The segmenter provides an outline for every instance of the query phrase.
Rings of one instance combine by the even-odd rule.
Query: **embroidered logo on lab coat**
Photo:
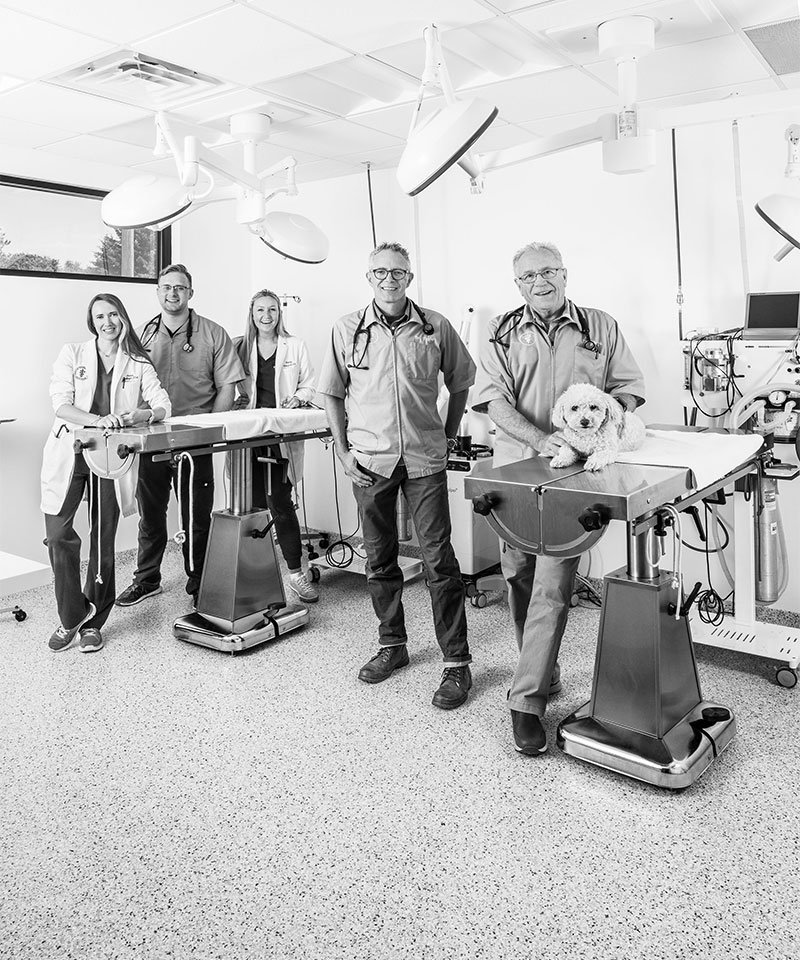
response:
[[[532,327],[528,327],[519,334],[519,342],[526,345],[531,345],[535,343],[536,339],[536,335],[534,330]]]
[[[87,371],[85,366],[79,366],[75,372],[75,378],[82,381],[87,379]]]

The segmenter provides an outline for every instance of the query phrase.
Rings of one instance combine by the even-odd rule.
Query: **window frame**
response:
[[[157,263],[154,277],[130,277],[93,273],[81,273],[10,269],[0,267],[0,276],[14,276],[76,280],[93,280],[99,282],[151,284],[157,284],[158,274],[163,267],[171,263],[172,247],[171,225],[157,232]],[[54,182],[0,174],[0,187],[4,186],[49,193],[102,200],[110,191],[100,190]]]

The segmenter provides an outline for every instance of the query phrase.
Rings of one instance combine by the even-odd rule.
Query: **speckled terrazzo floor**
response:
[[[497,594],[485,610],[469,608],[476,683],[467,706],[446,714],[429,705],[440,672],[424,583],[406,588],[413,663],[381,686],[359,684],[355,671],[373,651],[375,629],[362,578],[343,572],[324,572],[321,599],[307,628],[236,658],[172,639],[169,626],[184,599],[176,552],[168,554],[164,595],[112,616],[101,654],[49,653],[45,642],[55,624],[53,596],[47,587],[18,595],[30,617],[23,623],[2,617],[3,689],[0,706],[0,958],[152,958],[361,960],[365,958],[458,958],[644,960],[797,958],[800,950],[796,918],[800,805],[797,738],[800,694],[774,685],[774,664],[702,647],[697,655],[705,694],[737,711],[740,733],[727,751],[692,788],[668,793],[583,764],[552,749],[543,758],[522,758],[512,747],[504,699],[514,660],[507,610]],[[598,612],[573,609],[562,653],[565,689],[551,704],[548,729],[588,697]],[[120,557],[118,583],[127,584],[133,557]]]

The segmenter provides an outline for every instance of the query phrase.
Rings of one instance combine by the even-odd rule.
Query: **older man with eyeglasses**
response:
[[[219,324],[198,314],[189,304],[194,294],[191,275],[183,264],[171,264],[160,271],[156,291],[161,311],[139,331],[140,338],[172,403],[172,416],[222,412],[232,409],[236,383],[244,378],[244,371],[228,334]],[[152,454],[139,457],[137,497],[140,512],[137,565],[132,584],[117,597],[117,606],[131,606],[161,593],[161,566],[167,542],[167,515],[171,489],[178,495],[178,472],[169,461],[154,461]],[[211,455],[195,457],[193,471],[182,471],[180,496],[183,529],[191,532],[182,545],[187,582],[185,591],[196,601],[201,579],[214,499],[214,477]]]
[[[513,257],[514,277],[525,304],[491,321],[487,340],[482,343],[473,410],[487,413],[497,426],[493,461],[497,466],[539,455],[552,458],[563,444],[553,433],[551,415],[556,398],[573,383],[589,383],[612,395],[628,411],[644,403],[645,389],[642,374],[613,317],[599,309],[580,307],[566,298],[567,269],[555,244],[538,242],[525,245]],[[520,656],[508,697],[515,747],[522,754],[537,755],[546,751],[546,735],[542,722],[549,697],[561,691],[560,669],[557,658],[566,623],[579,558],[535,557],[503,543],[501,559]]]
[[[408,665],[407,636],[402,602],[403,576],[398,562],[397,501],[401,490],[409,506],[419,542],[430,592],[435,631],[444,659],[442,678],[431,702],[441,709],[452,709],[464,703],[472,683],[464,601],[465,589],[450,539],[451,527],[445,469],[475,374],[475,366],[464,343],[444,315],[416,305],[406,294],[413,277],[408,252],[398,243],[381,243],[370,255],[367,276],[374,298],[365,308],[335,321],[317,388],[324,399],[337,455],[353,485],[363,529],[368,587],[379,624],[379,651],[359,670],[359,680],[374,684],[387,680],[395,670]],[[450,394],[444,424],[437,411],[440,372]]]

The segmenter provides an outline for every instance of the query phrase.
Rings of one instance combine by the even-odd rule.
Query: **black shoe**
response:
[[[359,679],[367,683],[379,683],[389,678],[394,671],[409,664],[409,660],[406,645],[402,645],[381,647],[376,655],[363,665],[358,674]]]
[[[448,667],[444,669],[440,684],[433,697],[432,704],[441,709],[453,709],[463,704],[466,700],[472,684],[471,672],[468,665],[456,667]]]
[[[134,583],[123,591],[116,599],[116,605],[123,607],[134,605],[140,602],[148,597],[155,596],[162,593],[162,588],[160,585],[154,586],[150,586]]]
[[[540,717],[535,714],[512,710],[511,714],[515,747],[517,751],[526,755],[536,756],[546,751],[547,747],[546,734]]]

